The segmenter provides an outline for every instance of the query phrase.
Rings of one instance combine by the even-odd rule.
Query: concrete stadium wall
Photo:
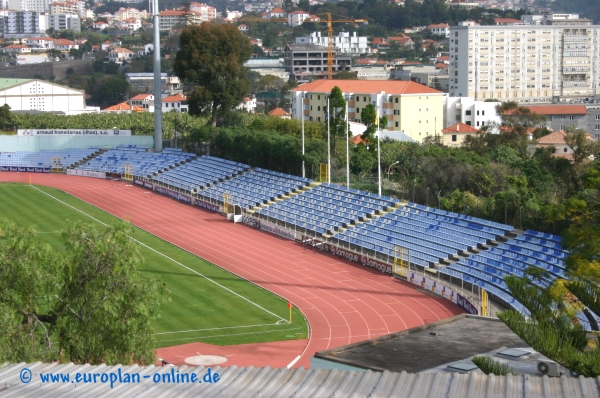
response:
[[[81,60],[71,60],[55,62],[47,62],[36,64],[29,64],[16,66],[0,67],[0,77],[7,78],[17,78],[30,79],[39,78],[45,80],[50,80],[53,75],[56,80],[62,80],[67,78],[66,71],[70,68],[74,69],[75,74],[88,74],[92,72],[92,67],[93,59],[83,59]]]
[[[36,136],[0,135],[0,152],[32,151],[65,149],[72,148],[86,148],[91,146],[106,147],[114,147],[120,145],[134,145],[148,147],[154,147],[154,141],[153,136],[88,136],[84,137],[78,136]]]

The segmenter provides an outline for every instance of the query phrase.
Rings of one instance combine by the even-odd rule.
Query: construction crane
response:
[[[336,19],[332,19],[332,13],[325,13],[323,14],[317,14],[316,17],[324,17],[327,19],[323,20],[321,18],[315,19],[307,19],[303,22],[311,22],[318,23],[323,22],[327,23],[328,43],[328,52],[327,67],[328,71],[326,79],[331,80],[333,76],[333,68],[334,64],[333,59],[333,50],[334,46],[333,37],[333,23],[368,23],[367,19],[359,19],[340,16],[335,15]],[[288,23],[288,18],[278,18],[264,19],[256,17],[245,17],[240,19],[240,21],[247,22],[257,22],[261,23],[265,22],[280,23]]]

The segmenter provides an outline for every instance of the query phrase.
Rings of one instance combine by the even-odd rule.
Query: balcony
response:
[[[309,110],[305,110],[303,111],[304,115],[305,116],[309,116]]]
[[[392,109],[393,107],[393,103],[389,102],[383,102],[382,104],[382,108],[385,109]]]
[[[351,100],[347,101],[347,103],[349,108],[354,108],[355,106],[355,102],[354,100]]]
[[[309,105],[309,100],[308,98],[304,98],[303,100],[303,104],[305,105]]]

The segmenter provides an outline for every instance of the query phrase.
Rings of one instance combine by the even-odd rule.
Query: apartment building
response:
[[[81,32],[81,20],[78,15],[70,14],[53,14],[47,16],[48,20],[48,27],[58,31],[70,29],[76,32]]]
[[[4,20],[2,32],[5,38],[32,37],[37,37],[45,34],[45,32],[48,28],[48,22],[47,15],[32,11],[16,11],[8,10],[4,12]]]
[[[16,11],[30,11],[41,13],[48,12],[49,8],[49,4],[50,0],[8,0],[8,9]]]
[[[311,76],[323,77],[327,75],[328,67],[328,47],[323,46],[309,45],[287,44],[285,48],[284,59],[284,69],[290,74],[292,78],[300,82],[307,82]],[[333,55],[333,74],[344,70],[349,71],[351,66],[351,56],[342,55],[336,50]]]
[[[595,97],[600,100],[600,30],[600,26],[572,25],[535,25],[531,26],[457,26],[450,29],[450,97],[472,97],[477,100],[496,99],[502,101],[512,100],[522,103],[545,103],[589,100]]]
[[[303,116],[306,121],[325,121],[325,113],[328,97],[335,86],[339,87],[348,103],[348,117],[351,122],[360,122],[362,110],[368,105],[372,104],[379,109],[379,117],[385,116],[388,120],[387,130],[394,131],[401,131],[414,140],[421,142],[428,136],[432,136],[441,130],[443,121],[443,103],[444,93],[411,81],[371,81],[349,80],[328,80],[320,79],[300,86],[291,90],[290,95],[292,103],[292,117],[300,121]]]
[[[81,1],[69,1],[65,2],[54,2],[49,5],[49,11],[50,15],[68,14],[72,14],[77,15],[81,18],[85,18],[85,2]]]

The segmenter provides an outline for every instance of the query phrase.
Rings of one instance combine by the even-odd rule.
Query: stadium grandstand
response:
[[[95,148],[0,154],[0,170],[5,171],[33,171],[31,167],[51,168],[54,163],[72,172],[82,171],[121,175],[137,184],[202,207],[223,212],[227,205],[238,205],[245,218],[270,223],[290,232],[294,239],[322,250],[326,247],[343,249],[342,256],[366,263],[373,263],[381,270],[388,270],[407,279],[423,278],[446,285],[480,308],[482,303],[481,290],[485,291],[499,306],[526,312],[525,308],[513,299],[503,279],[506,275],[527,276],[525,270],[532,265],[546,271],[542,277],[531,281],[541,286],[548,286],[557,278],[564,278],[566,251],[562,249],[560,237],[530,230],[522,231],[507,225],[438,209],[358,190],[267,170],[210,156],[199,156],[169,147],[159,154],[142,147],[128,145],[107,149]],[[398,264],[407,270],[398,272]],[[589,328],[596,322],[589,320]]]

